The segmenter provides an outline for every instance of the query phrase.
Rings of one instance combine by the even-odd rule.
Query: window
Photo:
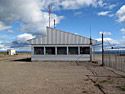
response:
[[[44,55],[44,47],[34,47],[34,54],[37,55]]]
[[[66,55],[67,53],[67,47],[57,47],[57,54],[60,55]]]
[[[69,47],[69,54],[78,54],[78,47]]]
[[[90,54],[90,47],[80,47],[80,54]]]
[[[55,55],[55,47],[46,47],[46,55]]]

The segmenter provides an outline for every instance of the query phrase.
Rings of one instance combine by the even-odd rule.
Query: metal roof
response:
[[[61,45],[65,44],[63,45],[69,45],[74,44],[72,45],[83,44],[81,45],[86,44],[90,44],[90,38],[89,38],[75,34],[59,30],[58,30],[55,28],[46,27],[48,28],[45,30],[47,30],[47,34],[44,36],[35,38],[28,40],[27,39],[27,43],[32,45],[33,44],[43,44],[41,45],[48,44],[52,45],[50,44],[54,45],[52,44],[57,45],[63,44]],[[96,44],[97,40],[92,39],[92,44]]]

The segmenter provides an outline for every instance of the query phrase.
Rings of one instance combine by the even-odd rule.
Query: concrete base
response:
[[[30,60],[35,61],[90,61],[90,55],[36,55],[32,56],[32,59]]]

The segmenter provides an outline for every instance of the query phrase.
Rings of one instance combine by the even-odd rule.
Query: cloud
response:
[[[7,37],[7,35],[2,35],[1,37],[0,35],[0,39],[1,41],[6,39]]]
[[[115,40],[111,38],[105,38],[103,39],[104,41],[104,49],[114,47],[125,47],[125,40],[124,39],[122,40]],[[95,50],[97,51],[101,51],[101,47],[103,46],[100,45],[98,46],[96,46]],[[95,40],[99,41],[98,42],[98,44],[102,43],[102,39],[103,38],[99,38]]]
[[[103,35],[111,35],[113,33],[109,32],[100,32],[99,33],[101,36],[102,34],[103,33]]]
[[[4,25],[0,30],[10,29],[13,27],[9,25],[16,21],[20,21],[21,23],[20,31],[21,29],[21,31],[29,33],[35,35],[40,35],[45,34],[46,29],[46,25],[47,27],[49,23],[49,19],[48,8],[49,4],[51,4],[51,7],[52,11],[63,9],[79,9],[85,7],[92,6],[94,7],[107,5],[102,1],[104,0],[47,0],[49,1],[43,0],[6,0],[0,0],[0,23],[1,21]],[[55,18],[56,20],[56,24],[59,24],[62,19],[64,18],[63,16],[59,16],[55,14],[51,14],[51,24],[52,28],[54,26],[53,21]],[[80,12],[78,13],[76,13],[76,15],[80,14]]]
[[[112,9],[118,5],[114,4],[111,4],[113,5],[109,5],[108,8],[111,9]]]
[[[14,22],[18,20],[21,22],[22,22],[21,29],[23,32],[27,32],[33,34],[39,34],[37,35],[45,33],[46,26],[48,26],[49,20],[48,21],[49,17],[48,12],[45,11],[45,10],[48,6],[42,4],[47,1],[43,0],[44,1],[38,0],[6,0],[8,1],[4,0],[1,0],[0,3],[0,22],[2,22],[5,26],[2,25],[0,30],[9,29],[13,27],[9,26],[7,26]],[[55,17],[56,21],[56,24],[60,23],[60,22],[63,18],[63,16],[58,16],[55,14],[51,14],[51,26],[53,26],[53,21]]]
[[[111,10],[117,6],[117,4],[112,4],[108,3],[104,8],[104,9],[108,9]]]
[[[8,30],[8,32],[13,33],[15,32],[12,30]]]
[[[123,39],[125,39],[125,36],[123,36]]]
[[[11,29],[13,27],[11,26],[7,26],[2,22],[0,22],[0,31],[7,30],[7,29]]]
[[[125,34],[125,28],[124,28],[120,30],[122,33],[123,34]]]
[[[46,0],[42,0],[42,1],[41,5],[40,3],[41,9],[45,9],[49,8],[47,7],[50,3],[52,5],[52,9],[55,10],[66,9],[70,10],[68,9],[80,9],[80,8],[92,6],[93,7],[98,7],[96,6],[102,7],[108,4],[103,2],[105,1],[101,0],[48,0],[46,3]]]
[[[82,15],[82,12],[80,10],[79,12],[75,12],[74,14],[75,16]]]
[[[0,42],[0,50],[5,50],[13,48],[19,51],[20,50],[21,50],[25,51],[23,50],[30,51],[30,45],[27,44],[26,41],[35,37],[35,36],[32,35],[27,33],[22,34],[18,35],[15,39],[8,41],[4,42]]]
[[[116,45],[117,45],[121,43],[117,40],[114,40],[110,38],[105,38],[103,39],[105,44],[110,46],[115,44]],[[99,42],[103,41],[102,40],[102,38],[95,39]]]
[[[116,16],[118,17],[118,22],[125,22],[125,5],[124,5],[116,12]]]
[[[101,0],[98,0],[97,4],[101,7],[103,7],[107,5],[108,4],[103,2],[105,1]]]
[[[19,43],[26,43],[26,41],[35,37],[36,36],[34,36],[30,34],[24,33],[25,34],[18,35],[15,40],[16,41]]]
[[[114,14],[110,14],[107,16],[112,17],[114,16]]]
[[[111,12],[109,11],[103,11],[98,13],[96,13],[100,16],[104,16],[109,14]]]
[[[96,6],[97,3],[96,0],[64,0],[61,5],[62,5],[64,9],[78,9],[83,7],[84,6],[88,6],[93,5],[91,6]]]

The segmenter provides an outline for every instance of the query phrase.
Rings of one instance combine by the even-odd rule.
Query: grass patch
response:
[[[107,80],[104,80],[100,81],[100,83],[104,83],[108,81]]]
[[[99,84],[95,84],[95,86],[99,88],[103,88],[103,86]]]
[[[115,86],[118,88],[123,91],[125,91],[125,86]]]
[[[112,80],[110,80],[109,83],[113,84],[114,81]]]

